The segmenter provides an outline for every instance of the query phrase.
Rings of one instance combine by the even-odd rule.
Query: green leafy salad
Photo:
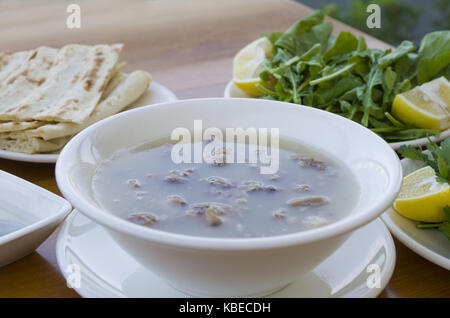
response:
[[[391,106],[395,96],[440,76],[450,77],[450,31],[438,31],[427,34],[422,40],[417,54],[415,45],[409,41],[404,41],[395,49],[381,50],[368,48],[363,37],[358,37],[347,31],[340,32],[336,38],[332,36],[332,22],[324,22],[324,13],[318,10],[308,17],[295,23],[284,33],[279,32],[262,34],[269,39],[273,47],[273,59],[265,61],[261,67],[259,75],[262,81],[255,86],[264,94],[263,98],[301,104],[318,108],[344,116],[357,122],[372,130],[388,141],[410,140],[433,135],[439,135],[439,131],[419,128],[404,124],[391,114]]]

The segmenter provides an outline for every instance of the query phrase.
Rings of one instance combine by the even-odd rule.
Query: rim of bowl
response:
[[[391,181],[384,197],[371,207],[362,213],[351,214],[336,222],[319,228],[287,234],[264,237],[248,238],[215,238],[181,234],[149,228],[132,223],[89,203],[73,189],[67,173],[64,172],[68,169],[65,158],[70,156],[74,149],[92,133],[106,123],[127,116],[133,112],[138,112],[150,108],[162,107],[175,104],[183,104],[200,101],[212,103],[216,101],[240,102],[249,100],[245,98],[235,98],[231,99],[223,98],[207,98],[187,99],[167,102],[145,106],[119,113],[102,120],[88,127],[73,137],[63,149],[56,163],[55,174],[58,187],[66,199],[79,211],[98,223],[117,232],[158,244],[167,245],[176,247],[206,250],[243,250],[259,250],[286,247],[320,241],[348,233],[370,222],[383,213],[392,203],[399,192],[402,180],[402,171],[400,161],[394,150],[379,136],[361,125],[341,116],[310,107],[277,101],[285,107],[297,108],[304,107],[313,112],[322,112],[328,116],[338,118],[358,127],[358,129],[365,129],[375,138],[383,143],[386,151],[390,154],[395,165],[397,173],[389,176]],[[257,100],[261,103],[274,103],[274,101],[264,100]]]

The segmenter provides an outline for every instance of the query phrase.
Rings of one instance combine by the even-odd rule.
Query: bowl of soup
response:
[[[104,227],[117,244],[144,266],[164,279],[174,287],[190,295],[232,297],[264,295],[276,291],[310,271],[343,244],[351,232],[373,220],[392,204],[400,188],[402,175],[398,157],[385,141],[361,125],[337,115],[308,107],[267,100],[210,98],[178,101],[149,106],[125,112],[96,123],[73,138],[62,151],[56,166],[56,178],[60,190],[76,209]]]

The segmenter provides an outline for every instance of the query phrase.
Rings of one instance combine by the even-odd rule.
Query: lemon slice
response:
[[[442,77],[424,84],[404,93],[397,95],[394,100],[392,107],[392,112],[395,117],[406,123],[422,128],[444,130],[450,127],[450,85],[444,77]]]
[[[416,221],[433,222],[443,222],[446,218],[443,209],[446,205],[450,205],[450,187],[448,183],[439,183],[436,179],[434,168],[428,166],[413,172],[405,177],[399,194],[397,198],[394,202],[394,209],[400,214],[408,218]]]
[[[238,52],[234,58],[233,67],[233,83],[238,87],[247,93],[254,96],[259,96],[263,94],[254,86],[258,83],[262,83],[259,75],[263,62],[273,58],[272,51],[272,45],[267,37],[261,37],[246,46]]]
[[[422,85],[422,86],[425,91],[436,99],[442,104],[446,106],[447,110],[449,110],[450,106],[450,84],[448,80],[444,77],[443,76]]]

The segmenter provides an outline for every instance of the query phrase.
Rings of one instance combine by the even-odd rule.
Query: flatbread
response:
[[[0,149],[8,151],[32,154],[39,153],[46,153],[59,150],[70,140],[70,137],[66,137],[55,139],[51,141],[46,141],[40,138],[33,137],[21,140],[23,139],[18,139],[0,138]]]
[[[69,122],[81,124],[88,118],[98,103],[111,77],[120,56],[122,45],[97,45],[91,46],[71,44],[65,46],[59,50],[52,49],[43,47],[28,53],[26,61],[19,66],[17,70],[11,72],[7,66],[0,71],[0,78],[2,73],[10,72],[2,82],[0,88],[0,120],[26,121],[37,120],[46,121]]]
[[[15,53],[7,51],[5,52],[0,52],[0,83],[2,83],[6,78],[10,76],[11,73],[18,70],[31,56],[33,54],[32,51],[23,51]]]
[[[80,125],[68,123],[47,124],[39,127],[39,128],[26,131],[26,135],[33,137],[40,137],[45,140],[49,140],[70,135],[74,135],[91,124],[115,114],[124,109],[141,96],[147,89],[151,82],[151,75],[143,71],[136,71],[127,75],[119,72],[111,82],[106,91],[107,93],[103,100],[97,105],[91,116],[87,119],[85,123]]]
[[[12,54],[3,55],[2,62],[4,66],[0,71],[0,114],[4,113],[7,109],[11,108],[25,106],[31,94],[39,90],[43,82],[48,76],[53,62],[59,50],[46,47],[41,47],[35,50],[20,52]],[[9,120],[8,116],[0,116],[0,117]],[[19,119],[18,121],[23,121]]]
[[[45,122],[33,121],[29,122],[8,122],[0,123],[0,133],[6,132],[10,132],[26,130],[39,127],[40,126],[45,125]]]
[[[119,70],[126,64],[118,62],[122,48],[122,44],[89,46],[72,44],[59,49],[44,47],[15,53],[9,52],[0,52],[0,149],[30,154],[54,152],[59,150],[77,133],[86,127],[100,120],[115,114],[126,108],[143,94],[151,83],[151,75],[143,71],[136,71],[130,74],[124,74]]]

